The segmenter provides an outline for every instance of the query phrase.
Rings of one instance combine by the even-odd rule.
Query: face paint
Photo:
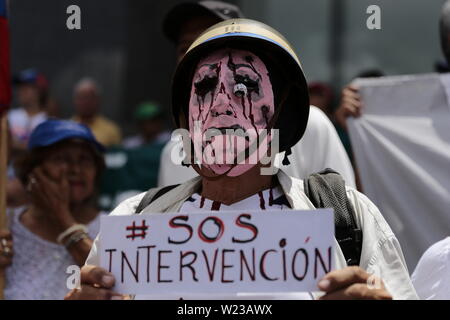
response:
[[[237,176],[245,172],[255,165],[255,162],[247,163],[240,162],[236,164],[236,158],[246,150],[256,138],[256,134],[259,130],[266,129],[274,114],[274,100],[272,87],[267,68],[261,59],[252,53],[247,51],[230,49],[222,49],[212,53],[199,62],[193,77],[189,107],[189,125],[191,137],[195,139],[201,139],[201,143],[194,142],[195,155],[200,155],[201,167],[205,166],[216,175],[226,174],[230,176]],[[226,129],[231,130],[239,129],[248,134],[250,138],[226,134]],[[207,141],[201,136],[208,133],[214,130],[217,135]],[[257,150],[263,154],[268,150]]]

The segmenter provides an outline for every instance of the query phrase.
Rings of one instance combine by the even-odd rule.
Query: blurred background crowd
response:
[[[125,191],[135,192],[145,190],[158,184],[159,153],[170,138],[170,130],[174,128],[169,114],[170,104],[170,82],[179,54],[187,49],[187,43],[181,43],[163,32],[163,22],[168,12],[181,1],[137,1],[111,0],[105,9],[104,4],[84,0],[76,1],[81,9],[81,30],[67,30],[65,22],[68,15],[62,14],[72,2],[63,0],[56,2],[11,1],[9,18],[11,39],[11,69],[15,76],[14,110],[8,114],[15,152],[24,148],[29,134],[34,127],[46,118],[59,118],[72,119],[88,125],[93,131],[98,140],[109,148],[105,159],[109,170],[100,193],[100,205],[109,210],[122,198],[121,193]],[[352,160],[350,140],[345,130],[343,116],[334,113],[342,102],[341,91],[353,78],[445,71],[447,67],[440,50],[437,19],[444,0],[433,1],[424,6],[421,0],[375,1],[382,10],[381,30],[370,30],[366,27],[367,9],[374,1],[330,0],[310,1],[281,0],[257,0],[228,1],[238,6],[243,16],[262,21],[274,27],[289,39],[300,57],[310,86],[311,104],[321,109],[333,122],[347,152]],[[205,28],[218,20],[212,19],[203,23]],[[147,168],[144,175],[139,166],[144,163]]]
[[[370,78],[390,75],[446,72],[448,68],[441,51],[438,29],[438,19],[444,0],[432,0],[425,5],[423,0],[304,0],[243,0],[229,1],[237,10],[206,5],[197,11],[166,15],[182,0],[152,1],[141,0],[75,1],[81,9],[81,30],[67,30],[65,9],[74,1],[10,1],[9,17],[11,44],[11,67],[14,93],[13,106],[8,115],[10,138],[8,197],[8,208],[12,211],[30,204],[20,171],[27,165],[14,166],[15,160],[26,158],[31,132],[46,119],[68,119],[88,126],[97,140],[105,147],[104,166],[97,166],[95,175],[101,176],[90,196],[95,194],[95,214],[108,212],[124,199],[153,187],[182,182],[176,170],[160,173],[162,155],[174,129],[170,115],[170,101],[171,77],[177,62],[195,38],[208,27],[226,18],[245,17],[262,21],[274,27],[289,39],[299,55],[309,84],[310,102],[324,113],[334,126],[355,170],[356,186],[362,190],[346,126],[346,117],[360,115],[360,105],[357,94],[349,82],[356,78]],[[381,7],[381,30],[370,30],[366,27],[367,7],[374,3]],[[173,19],[182,24],[173,30]]]

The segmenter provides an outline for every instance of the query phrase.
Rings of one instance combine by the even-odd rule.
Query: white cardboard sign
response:
[[[147,294],[151,295],[215,293],[252,293],[317,291],[317,282],[327,273],[333,269],[334,233],[333,209],[321,209],[312,211],[235,211],[221,212],[215,211],[190,214],[163,214],[116,216],[105,216],[101,218],[100,244],[101,266],[115,275],[116,279],[115,291],[125,294]]]

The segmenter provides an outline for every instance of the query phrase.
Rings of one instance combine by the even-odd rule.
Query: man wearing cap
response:
[[[289,159],[290,165],[284,165],[282,161],[285,154],[280,154],[277,158],[276,163],[291,176],[298,178],[305,178],[309,175],[327,168],[332,168],[341,174],[348,185],[355,187],[355,179],[353,169],[345,150],[333,125],[324,113],[315,106],[311,106],[308,123],[304,137],[300,142],[291,148],[292,155]],[[218,22],[234,18],[243,18],[243,15],[237,6],[221,1],[202,1],[198,2],[185,2],[174,7],[167,15],[163,23],[163,30],[167,37],[176,45],[177,61],[179,62],[193,41],[206,29]],[[182,146],[178,136],[174,135],[169,143],[164,148],[161,157],[161,165],[159,173],[158,185],[163,186],[181,183],[197,175],[195,171],[188,167],[180,165],[179,156],[182,152]]]
[[[35,127],[36,127],[48,118],[44,109],[46,104],[48,88],[48,83],[45,77],[35,69],[27,69],[15,76],[13,80],[17,87],[17,96],[20,107],[11,110],[8,115],[8,120],[12,136],[12,145],[13,151],[21,151],[26,150],[27,142],[31,133]]]
[[[287,151],[301,139],[305,131],[310,108],[306,81],[296,54],[283,36],[268,26],[252,20],[242,19],[233,19],[215,25],[198,38],[180,62],[174,76],[172,90],[172,112],[178,127],[188,134],[188,140],[183,140],[186,146],[193,142],[195,152],[186,154],[185,162],[190,162],[197,151],[212,149],[212,154],[218,154],[223,150],[233,161],[220,162],[217,157],[211,162],[201,160],[192,164],[199,176],[161,194],[161,189],[154,189],[124,201],[110,215],[149,214],[171,212],[196,213],[215,211],[244,210],[280,210],[286,212],[292,209],[315,209],[313,205],[305,195],[302,181],[291,177],[275,167],[266,165],[260,160],[255,163],[246,161],[256,152],[262,152],[273,158],[271,148],[277,145],[280,151]],[[355,212],[355,218],[363,233],[362,251],[359,266],[347,267],[347,261],[336,242],[334,254],[336,270],[329,273],[318,283],[317,292],[294,292],[290,294],[269,293],[262,296],[237,293],[230,298],[315,299],[411,299],[416,298],[398,241],[374,204],[364,196],[351,187],[347,187],[346,194]],[[115,278],[99,266],[99,253],[102,249],[97,237],[81,274],[81,289],[71,291],[66,298],[73,299],[121,299],[121,294],[113,291]],[[257,132],[258,141],[256,151],[251,149],[256,140],[240,135],[234,135],[235,143],[231,148],[226,142],[230,136],[226,130],[235,128]],[[375,289],[367,285],[371,273],[376,272],[383,279]],[[196,141],[196,133],[215,131],[211,139]],[[245,160],[238,160],[241,154],[246,154]],[[136,295],[136,299],[147,298]],[[292,118],[299,119],[293,124]],[[212,293],[207,298],[215,298]]]
[[[138,135],[125,139],[123,143],[123,147],[130,149],[135,148],[155,142],[158,143],[166,143],[170,138],[170,133],[164,130],[164,122],[162,110],[159,105],[153,102],[143,102],[138,107],[134,115],[134,117],[137,122],[139,133]]]

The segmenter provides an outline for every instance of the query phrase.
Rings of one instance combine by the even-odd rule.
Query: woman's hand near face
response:
[[[6,268],[12,264],[13,254],[13,247],[12,236],[9,230],[0,230],[0,272],[4,271]]]
[[[320,298],[322,300],[390,300],[393,298],[386,289],[382,281],[359,267],[352,266],[330,272],[319,282],[319,289],[325,292],[325,295]],[[379,286],[374,286],[371,282],[375,282]]]
[[[44,171],[42,167],[36,167],[30,176],[31,193],[32,197],[32,202],[42,210],[46,211],[48,217],[55,222],[55,224],[61,227],[61,232],[65,230],[76,223],[70,211],[70,188],[65,171],[63,171],[58,181],[49,177]]]

